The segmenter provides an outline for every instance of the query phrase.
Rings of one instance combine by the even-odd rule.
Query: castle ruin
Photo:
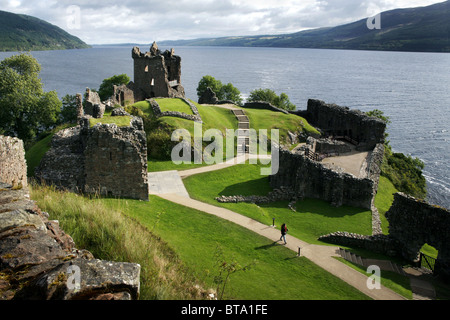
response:
[[[364,208],[371,209],[374,196],[377,191],[378,183],[384,151],[384,134],[386,125],[382,120],[368,116],[360,111],[325,103],[323,101],[310,99],[306,111],[296,112],[307,119],[309,123],[317,127],[322,133],[321,138],[309,137],[306,142],[302,144],[292,152],[287,150],[280,150],[280,166],[277,174],[270,177],[271,187],[276,188],[291,188],[299,199],[306,197],[322,199],[336,206],[347,205]]]
[[[134,101],[142,101],[151,98],[159,97],[178,98],[185,98],[184,88],[181,84],[181,58],[174,54],[174,50],[166,50],[163,54],[158,48],[155,42],[151,45],[150,52],[142,53],[138,47],[132,48],[132,57],[134,61],[134,82],[132,86],[134,93]]]

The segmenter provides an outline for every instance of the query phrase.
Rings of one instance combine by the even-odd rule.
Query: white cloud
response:
[[[356,0],[333,1],[329,0],[266,0],[262,1],[250,0],[225,0],[221,1],[205,0],[149,0],[145,1],[129,0],[114,0],[110,1],[88,0],[0,0],[0,6],[3,10],[35,16],[58,26],[92,44],[130,42],[148,43],[155,40],[184,39],[210,37],[267,34],[275,34],[295,32],[305,29],[337,25],[354,21],[389,9],[429,5],[440,1],[434,0],[368,0],[364,1]],[[79,6],[79,28],[75,28],[73,12],[66,10],[71,6]]]

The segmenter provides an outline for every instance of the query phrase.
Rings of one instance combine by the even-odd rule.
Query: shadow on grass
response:
[[[262,178],[248,181],[231,185],[224,188],[219,194],[219,196],[228,196],[239,195],[246,196],[255,195],[264,196],[268,194],[272,189],[269,184],[269,180],[267,176]]]
[[[270,244],[257,247],[255,247],[255,250],[267,250],[272,248],[276,246],[277,246],[278,242],[279,241],[274,241],[274,242]]]

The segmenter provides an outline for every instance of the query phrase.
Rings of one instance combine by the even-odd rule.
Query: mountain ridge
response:
[[[46,21],[29,15],[17,14],[0,10],[0,51],[31,51],[50,50],[73,49],[89,48],[90,46],[85,43],[77,37],[70,34],[64,30]]]
[[[372,50],[395,51],[438,52],[450,52],[450,0],[428,6],[402,9],[395,9],[383,12],[379,14],[381,29],[369,29],[367,20],[371,18],[360,19],[354,22],[333,27],[326,27],[279,35],[240,36],[194,39],[190,40],[158,41],[160,45],[211,46],[263,47],[309,48],[330,49]]]

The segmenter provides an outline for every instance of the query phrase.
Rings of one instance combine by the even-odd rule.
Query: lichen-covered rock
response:
[[[138,299],[140,287],[139,281],[140,275],[140,268],[138,264],[96,260],[90,252],[76,249],[72,238],[61,229],[57,221],[49,221],[47,215],[38,208],[34,202],[29,200],[28,189],[14,190],[11,185],[0,183],[0,300],[23,299],[128,299]],[[75,275],[71,270],[79,271],[79,277],[72,280]]]
[[[100,296],[102,300],[109,296],[110,299],[118,297],[117,293],[121,293],[121,298],[127,300],[139,298],[140,284],[139,280],[140,274],[140,266],[132,263],[113,262],[95,259],[89,260],[77,258],[63,263],[37,278],[33,282],[32,287],[21,291],[19,295],[20,298],[28,298],[48,300],[55,300],[95,299]]]

